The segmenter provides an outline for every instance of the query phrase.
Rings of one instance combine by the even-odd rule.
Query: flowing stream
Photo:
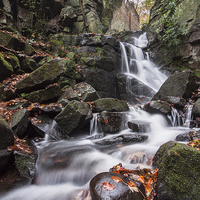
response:
[[[129,144],[123,145],[102,146],[95,143],[106,138],[112,138],[113,136],[131,134],[138,134],[127,128],[117,134],[110,134],[103,138],[90,140],[88,135],[95,136],[101,134],[97,127],[98,123],[96,113],[91,123],[91,129],[89,134],[76,139],[58,141],[48,141],[48,138],[41,142],[36,143],[38,150],[38,157],[36,165],[36,173],[34,181],[34,184],[22,187],[10,192],[3,197],[0,200],[73,200],[79,194],[81,190],[88,190],[90,179],[98,173],[107,171],[111,168],[119,163],[122,163],[124,167],[129,169],[144,168],[151,168],[147,160],[154,155],[160,145],[170,140],[174,140],[177,134],[184,133],[185,129],[179,126],[186,121],[180,122],[175,112],[171,117],[172,124],[177,127],[169,126],[165,118],[158,114],[152,115],[144,111],[138,107],[134,107],[130,105],[130,111],[126,113],[127,120],[133,119],[148,122],[150,125],[148,132],[142,134],[148,135],[148,139],[142,143]],[[147,43],[146,35],[144,34],[135,40],[135,45],[123,43],[121,44],[122,60],[122,72],[136,78],[156,91],[158,90],[167,77],[165,75],[161,74],[157,67],[149,60],[149,55],[143,52],[140,47],[144,47]],[[135,69],[131,72],[131,67],[134,63]],[[127,55],[127,47],[129,50],[129,55]]]

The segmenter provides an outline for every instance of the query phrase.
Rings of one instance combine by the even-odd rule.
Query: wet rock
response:
[[[169,103],[174,105],[175,108],[179,108],[179,109],[183,108],[186,104],[186,100],[185,99],[181,97],[168,96],[163,99],[163,100]]]
[[[148,136],[147,135],[131,134],[127,134],[125,135],[121,135],[116,137],[108,138],[103,139],[96,142],[95,143],[99,145],[112,145],[121,144],[132,143],[136,143],[143,142],[148,139]]]
[[[51,118],[53,118],[57,115],[62,111],[62,108],[56,105],[46,105],[48,106],[44,106],[42,112],[47,115]]]
[[[80,83],[74,86],[73,88],[78,95],[81,101],[82,100],[84,102],[89,102],[94,101],[100,98],[98,94],[94,88],[90,85],[85,82],[81,82],[83,83]]]
[[[133,191],[133,193],[125,183],[127,183],[133,180],[120,174],[115,173],[111,172],[104,172],[95,176],[90,182],[90,191],[92,199],[93,200],[109,199],[112,200],[122,200],[129,199],[142,200],[145,198],[144,197],[141,193],[145,194],[145,190],[143,185],[142,183],[138,181],[134,181],[134,182],[141,192],[137,192]],[[104,187],[105,184],[111,184],[113,189],[109,190]],[[116,182],[112,179],[113,176],[123,180],[124,181]]]
[[[6,121],[0,116],[0,150],[6,149],[9,146],[13,146],[14,144],[14,138],[12,129],[10,127]]]
[[[99,99],[95,101],[94,102],[93,112],[100,112],[104,111],[113,112],[119,112],[128,111],[129,109],[128,104],[124,101],[112,98],[103,98]]]
[[[76,132],[89,122],[92,117],[92,114],[90,108],[88,104],[84,102],[80,102],[75,100],[73,100],[63,109],[61,113],[58,114],[55,118],[55,120],[63,131],[68,135]]]
[[[6,169],[4,168],[8,165],[10,158],[11,160],[12,153],[13,152],[11,152],[6,149],[2,150],[0,150],[0,172],[4,169]]]
[[[126,125],[126,113],[114,112],[110,112],[104,111],[100,113],[100,124],[102,129],[104,133],[115,133],[119,132],[124,129],[125,129]]]
[[[181,72],[176,72],[167,79],[156,94],[154,96],[152,99],[153,100],[161,100],[167,97],[167,96],[182,97],[186,99],[190,97],[193,91],[194,91],[197,89],[197,85],[195,81],[194,75],[190,70],[186,70]]]
[[[36,160],[34,156],[33,155],[23,154],[17,154],[13,155],[15,156],[15,165],[20,174],[20,176],[28,178],[32,178],[34,177],[35,169],[35,164]]]
[[[200,151],[197,150],[184,144],[181,144],[171,141],[162,145],[156,153],[153,159],[153,165],[159,168],[157,182],[156,186],[157,192],[157,199],[161,199],[165,200],[170,199],[177,200],[184,199],[182,200],[194,199],[198,199],[200,194],[200,190],[198,189],[200,182],[200,172],[197,168],[200,164]]]
[[[12,115],[8,122],[8,123],[12,129],[13,130],[13,134],[16,134],[19,138],[23,138],[25,136],[26,132],[29,122],[28,117],[29,119],[29,112],[24,108],[25,109],[21,109],[17,112],[13,114],[15,115]]]
[[[55,85],[51,85],[49,86],[45,89],[37,90],[30,93],[29,94],[25,94],[24,98],[28,100],[33,103],[37,102],[40,103],[47,103],[56,102],[62,93],[62,92],[59,86]]]
[[[196,117],[200,117],[200,99],[198,99],[194,104],[192,111],[192,115]]]
[[[144,110],[150,113],[154,114],[156,113],[166,115],[170,114],[171,110],[170,104],[164,101],[159,101],[159,100],[157,101],[152,101],[144,106]]]
[[[149,122],[134,120],[128,122],[128,127],[134,131],[135,132],[144,133],[150,131],[150,124]]]
[[[175,139],[177,141],[184,141],[188,142],[192,140],[192,139],[189,133],[183,133],[178,135],[177,135]]]
[[[31,73],[30,75],[26,77],[15,85],[15,88],[16,86],[18,92],[31,92],[32,90],[41,89],[48,85],[56,82],[61,74],[63,73],[63,67],[65,64],[65,62],[61,60],[55,59],[53,59],[51,60]]]
[[[127,100],[128,101],[136,104],[140,103],[147,102],[152,98],[155,93],[155,91],[151,88],[143,83],[137,79],[133,77],[123,74],[118,74],[117,77],[117,88],[118,98],[123,100]],[[129,87],[127,90],[127,86]]]
[[[47,116],[48,115],[43,114],[36,117],[32,120],[31,121],[31,131],[29,132],[37,133],[37,135],[44,137],[46,133],[51,138],[49,139],[57,140],[64,139],[68,138],[60,128],[56,122],[56,121]]]

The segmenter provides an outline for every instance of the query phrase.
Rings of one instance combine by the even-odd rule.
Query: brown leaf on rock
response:
[[[110,191],[114,189],[115,188],[112,184],[108,183],[103,182],[105,183],[103,183],[103,188],[108,191]]]
[[[122,181],[121,178],[120,178],[116,176],[112,176],[112,179],[113,181],[118,183]]]

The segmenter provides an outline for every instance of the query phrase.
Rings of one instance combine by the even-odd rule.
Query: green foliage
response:
[[[162,37],[161,40],[161,41],[169,47],[179,45],[182,41],[183,36],[187,35],[188,31],[188,28],[184,25],[186,24],[181,24],[178,19],[179,19],[179,15],[176,11],[177,4],[180,3],[180,0],[161,0],[161,4],[164,6],[159,9],[159,12],[161,19],[160,18],[161,26],[155,31]],[[164,9],[161,8],[165,7],[164,8]]]

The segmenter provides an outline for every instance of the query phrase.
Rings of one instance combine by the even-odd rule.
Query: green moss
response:
[[[1,53],[0,54],[1,65],[4,65],[9,71],[14,72],[13,68],[12,68],[11,64],[10,64],[6,61]]]
[[[156,154],[154,160],[156,164],[159,169],[159,179],[161,179],[165,182],[168,192],[170,192],[177,195],[177,199],[196,199],[195,197],[200,196],[200,190],[195,190],[195,186],[200,186],[200,174],[198,168],[200,164],[200,152],[193,148],[186,145],[173,142],[169,142],[160,147],[160,148]]]

